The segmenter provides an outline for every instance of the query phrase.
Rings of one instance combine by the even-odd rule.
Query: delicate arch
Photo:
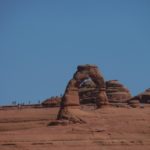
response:
[[[86,79],[91,78],[93,81],[97,86],[99,91],[98,96],[96,102],[97,107],[101,107],[103,105],[108,104],[108,99],[106,95],[105,88],[105,84],[104,79],[102,75],[99,71],[97,66],[93,65],[82,65],[77,67],[77,70],[73,76],[73,78],[69,81],[65,91],[64,95],[62,99],[61,106],[61,108],[68,107],[78,107],[80,106],[79,95],[78,93],[79,89],[79,85]]]

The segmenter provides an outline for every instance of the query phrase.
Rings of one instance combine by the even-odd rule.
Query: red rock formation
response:
[[[127,100],[131,98],[131,96],[130,91],[126,88],[120,83],[116,80],[109,80],[111,81],[106,81],[106,92],[109,102],[119,103],[126,102],[127,102]],[[95,103],[95,101],[97,98],[98,91],[96,85],[90,80],[86,82],[80,87],[79,92],[80,100],[81,104]]]
[[[98,88],[94,82],[90,79],[86,80],[81,84],[81,86],[79,88],[79,93],[80,103],[83,104],[87,104],[91,103],[95,104],[98,94]]]
[[[128,89],[126,88],[120,83],[116,80],[105,81],[106,85],[106,92],[109,102],[120,103],[125,102],[131,98],[131,95]],[[80,85],[78,89],[79,95],[80,104],[93,104],[95,105],[98,95],[99,91],[97,85],[92,81],[93,80],[89,78],[85,80],[80,84]],[[61,98],[59,97],[54,97],[47,99],[41,104],[45,107],[55,107],[60,106]]]
[[[47,107],[56,107],[60,106],[61,98],[62,97],[55,96],[57,97],[52,97],[47,99],[42,102],[42,106]]]
[[[135,108],[140,107],[140,103],[139,100],[135,100],[137,99],[129,101],[128,100],[128,104],[132,107]]]
[[[104,79],[102,75],[99,71],[97,67],[98,66],[90,65],[83,65],[77,67],[77,70],[73,76],[73,77],[69,82],[67,86],[63,97],[62,98],[60,110],[58,114],[57,120],[65,119],[72,120],[78,117],[75,117],[72,113],[71,115],[68,108],[80,108],[79,92],[79,88],[85,80],[89,79],[90,77],[97,87],[98,92],[96,102],[97,108],[99,108],[104,105],[107,105],[108,103],[107,94],[106,96],[105,88],[105,84]],[[80,119],[79,122],[81,121]],[[77,122],[77,119],[76,120]]]
[[[109,102],[118,102],[122,103],[123,102],[127,102],[127,99],[128,101],[131,97],[130,91],[125,87],[124,88],[123,84],[119,83],[118,80],[109,80],[111,81],[106,81],[106,90],[107,96],[109,100]]]
[[[150,88],[148,89],[147,89],[142,93],[141,93],[136,96],[135,96],[129,100],[129,104],[131,101],[137,100],[141,103],[150,103]]]

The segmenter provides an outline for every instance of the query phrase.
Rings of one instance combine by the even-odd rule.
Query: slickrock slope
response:
[[[87,107],[85,104],[82,110],[78,111],[77,112],[75,108],[72,113],[77,114],[80,118],[85,120],[87,124],[72,124],[65,126],[66,125],[51,126],[47,126],[50,121],[56,118],[59,108],[29,108],[18,110],[19,109],[9,110],[0,110],[0,150],[84,150],[82,149],[91,150],[149,150],[150,146],[150,107],[140,108],[124,108],[108,107],[96,110],[92,107]]]

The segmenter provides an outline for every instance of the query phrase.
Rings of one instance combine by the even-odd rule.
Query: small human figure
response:
[[[18,104],[18,110],[21,110],[21,104]]]

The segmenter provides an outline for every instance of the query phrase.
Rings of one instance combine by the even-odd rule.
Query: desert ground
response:
[[[0,110],[0,150],[71,150],[111,150],[150,150],[150,107],[139,108],[121,107],[114,107],[110,106],[105,108],[102,108],[97,110],[92,107],[86,106],[82,106],[82,110],[72,109],[73,113],[77,114],[87,122],[84,124],[72,124],[66,125],[48,126],[49,122],[53,121],[56,117],[59,109],[58,107],[54,108],[25,108],[20,110],[16,108],[17,109],[4,109]]]

